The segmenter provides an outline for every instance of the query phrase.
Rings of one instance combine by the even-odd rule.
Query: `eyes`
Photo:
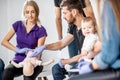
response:
[[[93,27],[91,26],[87,26],[89,27],[82,27],[83,30],[88,29],[93,29]]]
[[[28,14],[32,14],[33,13],[34,15],[35,11],[36,10],[31,10],[33,11],[27,11],[24,13]]]

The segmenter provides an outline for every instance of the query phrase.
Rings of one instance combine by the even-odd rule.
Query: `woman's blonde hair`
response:
[[[40,27],[41,23],[39,19],[39,8],[37,4],[34,0],[26,0],[23,7],[23,19],[26,19],[25,15],[26,7],[29,6],[33,6],[35,10],[36,16],[36,22]]]
[[[117,24],[117,28],[119,29],[117,29],[120,35],[120,0],[108,0],[110,3],[112,7],[114,14],[116,18]]]

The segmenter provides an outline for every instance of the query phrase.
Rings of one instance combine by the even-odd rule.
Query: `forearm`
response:
[[[97,41],[94,46],[93,50],[92,51],[88,53],[87,58],[92,59],[90,58],[94,58],[97,54],[99,54],[101,50],[102,44],[100,41]]]
[[[9,42],[12,37],[14,36],[15,32],[13,28],[13,26],[8,33],[6,35],[2,41],[1,44],[7,48],[11,50],[15,50],[15,46]]]
[[[46,50],[57,50],[61,49],[65,47],[64,44],[63,46],[61,41],[59,41],[57,42],[45,45],[46,46]]]
[[[62,62],[63,65],[72,63],[73,62],[78,62],[78,60],[83,56],[80,55],[76,55],[78,56],[75,56],[69,59],[63,59]]]
[[[56,26],[58,35],[59,36],[57,37],[62,39],[63,35],[62,37],[62,23],[61,18],[57,19],[56,20]]]
[[[11,50],[15,50],[15,46],[13,45],[8,41],[2,41],[1,44],[2,45]]]
[[[89,59],[94,58],[96,54],[92,53],[94,52],[89,52],[86,57]]]

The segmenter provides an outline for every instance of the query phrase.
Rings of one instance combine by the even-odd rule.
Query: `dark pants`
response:
[[[68,74],[64,68],[62,68],[57,64],[55,64],[52,68],[52,72],[54,80],[63,80],[64,79],[66,74]]]
[[[9,64],[5,70],[4,68],[3,76],[2,80],[13,80],[15,76],[16,77],[17,77],[23,74],[23,68],[17,68],[10,64]],[[34,73],[32,76],[23,76],[24,78],[24,80],[35,80],[35,79],[39,74],[40,73],[42,72],[43,68],[43,66],[37,66],[36,68],[35,66]]]
[[[120,80],[120,69],[112,70],[114,69],[108,69],[104,70],[96,71],[94,72],[82,75],[79,75],[73,76],[68,80]]]
[[[2,80],[2,76],[5,64],[4,63],[2,59],[0,59],[0,80]]]
[[[78,49],[76,43],[76,41],[74,39],[68,46],[68,51],[70,59],[71,58],[77,55],[78,55]],[[72,66],[76,64],[77,63],[71,63]]]

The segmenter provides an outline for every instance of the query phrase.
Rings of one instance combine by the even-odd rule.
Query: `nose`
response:
[[[29,14],[29,18],[31,16],[31,12],[29,12],[28,16]]]
[[[86,32],[87,31],[90,29],[86,28]]]

